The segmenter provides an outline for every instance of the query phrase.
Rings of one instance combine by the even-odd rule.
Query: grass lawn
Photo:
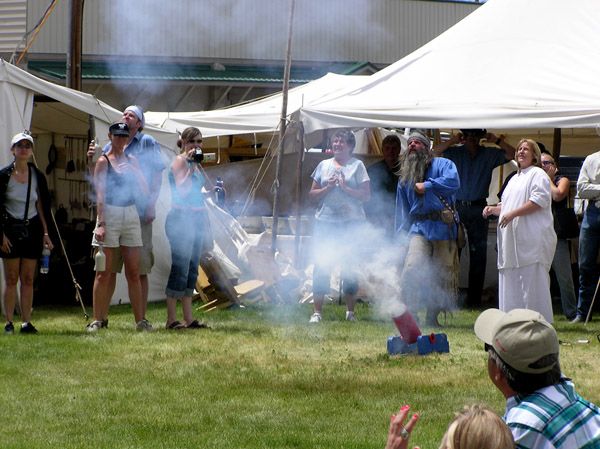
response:
[[[134,332],[130,306],[112,307],[109,328],[96,334],[86,334],[80,308],[36,308],[33,321],[40,331],[39,335],[0,335],[0,398],[0,447],[5,448],[367,448],[384,448],[389,417],[405,402],[423,416],[410,442],[425,449],[436,447],[454,411],[467,403],[485,403],[502,414],[504,399],[487,378],[485,352],[471,330],[478,311],[457,311],[444,328],[450,342],[450,354],[389,357],[386,352],[386,338],[397,333],[391,321],[377,320],[363,303],[357,308],[358,323],[343,322],[344,308],[326,304],[323,323],[309,326],[310,307],[305,305],[266,305],[207,313],[203,317],[213,329],[194,331],[164,331],[165,305],[152,303],[147,317],[160,329],[150,334]],[[598,323],[572,326],[558,315],[556,325],[561,341],[561,359],[564,372],[574,379],[580,395],[600,404]],[[577,343],[578,339],[589,339],[587,344]]]

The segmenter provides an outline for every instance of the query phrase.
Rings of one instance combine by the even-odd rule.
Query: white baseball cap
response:
[[[18,143],[23,140],[25,140],[29,141],[32,145],[33,147],[34,141],[31,135],[24,132],[22,132],[13,136],[12,140],[11,141],[11,148]]]

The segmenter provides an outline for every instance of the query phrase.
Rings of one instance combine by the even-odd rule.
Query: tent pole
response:
[[[290,10],[288,34],[286,53],[282,94],[282,107],[280,123],[279,143],[278,148],[274,186],[273,217],[272,239],[271,246],[272,252],[275,253],[277,249],[277,240],[278,222],[280,207],[280,187],[281,167],[284,148],[284,143],[286,131],[287,107],[291,61],[291,51],[293,23],[295,0],[291,0],[290,5]]]
[[[296,230],[294,252],[294,264],[297,269],[301,267],[300,261],[302,232],[301,223],[302,223],[301,216],[303,208],[302,199],[303,186],[302,179],[302,175],[304,156],[304,130],[302,122],[298,122],[298,131],[299,135],[297,141],[298,160],[297,161],[296,186],[296,209],[295,213],[296,217]]]
[[[82,59],[82,28],[83,16],[84,0],[72,0],[69,2],[70,10],[69,50],[67,57],[67,87],[81,91],[82,89],[82,69],[81,65]]]
[[[562,136],[561,132],[561,128],[554,128],[553,137],[553,142],[552,155],[554,159],[558,163],[561,151]]]

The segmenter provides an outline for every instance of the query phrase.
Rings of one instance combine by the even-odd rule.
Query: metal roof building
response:
[[[125,0],[86,1],[83,13],[82,62],[83,89],[118,108],[136,102],[149,109],[162,110],[194,110],[215,108],[262,96],[280,88],[289,17],[290,1],[276,0],[180,0],[168,2],[161,0],[140,0],[133,5]],[[328,72],[347,74],[369,74],[399,59],[441,33],[477,8],[476,4],[419,0],[297,0],[294,14],[292,52],[293,63],[291,84],[296,85],[318,78]],[[69,1],[0,0],[0,18],[2,25],[0,55],[9,58],[27,30],[31,32],[47,11],[52,10],[38,29],[22,66],[42,77],[64,85],[70,26]]]

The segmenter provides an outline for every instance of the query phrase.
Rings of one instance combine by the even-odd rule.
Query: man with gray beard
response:
[[[398,186],[396,200],[396,232],[405,254],[400,281],[400,299],[414,315],[422,308],[426,309],[426,325],[439,326],[437,318],[440,311],[449,309],[455,301],[458,275],[457,227],[451,215],[443,214],[444,209],[455,203],[455,195],[461,185],[455,163],[445,158],[434,158],[430,148],[430,140],[420,132],[414,131],[409,135],[407,151],[401,155]]]

